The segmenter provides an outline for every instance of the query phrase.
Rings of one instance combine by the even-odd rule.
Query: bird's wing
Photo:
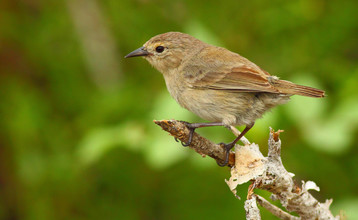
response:
[[[209,48],[202,56],[198,57],[198,60],[191,63],[196,63],[194,68],[193,65],[186,73],[186,79],[189,85],[193,88],[202,89],[225,90],[229,90],[233,92],[259,92],[280,93],[280,91],[273,86],[270,82],[278,79],[261,69],[253,63],[240,55],[233,53],[223,48],[220,48],[219,53],[215,53],[215,57],[211,55],[219,50]],[[206,57],[214,57],[214,59],[206,60]],[[200,62],[204,60],[205,63]]]
[[[207,72],[203,78],[195,83],[194,86],[201,86],[208,89],[221,90],[230,90],[240,92],[262,92],[279,93],[279,91],[272,86],[269,81],[268,77],[264,77],[260,74],[256,72],[251,69],[247,69],[242,67],[236,67],[231,69],[233,70],[225,73],[215,72]],[[216,77],[216,80],[211,80],[211,82],[203,86],[203,82],[207,82],[207,79],[211,79]],[[219,79],[217,75],[221,76]]]

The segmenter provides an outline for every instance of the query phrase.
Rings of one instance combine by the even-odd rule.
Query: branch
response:
[[[259,208],[257,206],[256,197],[252,197],[251,199],[247,199],[244,206],[246,213],[246,219],[249,220],[261,220],[261,217]]]
[[[266,171],[255,180],[258,188],[266,190],[273,193],[272,197],[280,200],[281,204],[290,212],[295,212],[303,219],[339,219],[339,217],[334,217],[330,211],[329,207],[333,200],[328,200],[324,203],[320,203],[307,191],[313,189],[319,191],[319,189],[315,183],[311,181],[304,183],[303,181],[301,188],[295,184],[292,178],[294,174],[288,172],[284,167],[282,163],[280,154],[281,152],[281,142],[279,138],[279,133],[282,131],[275,132],[271,129],[268,143],[269,147],[268,155],[266,165]]]
[[[259,204],[261,206],[269,211],[277,217],[281,219],[294,220],[298,220],[301,218],[294,216],[293,216],[286,212],[282,210],[276,206],[272,204],[268,201],[262,197],[258,195],[254,195],[253,198],[256,198],[256,200]]]
[[[246,146],[235,145],[235,154],[231,152],[228,166],[232,167],[231,172],[231,178],[226,182],[236,197],[236,189],[238,185],[249,181],[253,181],[249,188],[248,195],[245,205],[246,215],[247,219],[261,219],[256,203],[258,203],[276,216],[282,219],[316,219],[339,220],[339,216],[333,216],[329,209],[332,200],[328,200],[324,203],[319,202],[307,191],[313,189],[319,191],[319,187],[313,181],[302,182],[302,186],[295,185],[293,178],[294,174],[290,173],[284,168],[281,158],[281,142],[279,138],[280,130],[275,132],[270,128],[270,135],[268,143],[269,148],[267,157],[264,157],[259,150],[259,146],[253,143],[252,144],[246,139],[241,140]],[[193,149],[204,157],[207,155],[222,163],[225,158],[225,153],[221,146],[210,141],[194,132],[192,144],[189,147]],[[184,122],[173,120],[164,120],[160,121],[153,121],[173,136],[183,142],[188,141],[189,131]],[[254,194],[254,188],[262,189],[272,193],[271,199],[276,200],[277,198],[288,211],[297,213],[300,217],[293,216],[277,207],[258,195]],[[240,133],[233,127],[230,129],[237,135]]]
[[[202,156],[205,157],[206,155],[213,158],[220,163],[223,163],[225,159],[225,152],[223,148],[219,145],[214,143],[194,132],[191,144],[188,147],[194,150]],[[184,122],[175,120],[164,120],[158,121],[154,120],[154,123],[162,127],[162,129],[168,132],[175,138],[183,142],[187,142],[189,135],[189,130],[186,126]],[[227,166],[232,167],[234,164],[235,159],[234,157],[234,153],[230,153],[229,157],[229,161]]]

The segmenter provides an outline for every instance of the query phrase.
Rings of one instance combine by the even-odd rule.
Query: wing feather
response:
[[[192,83],[193,87],[219,90],[227,90],[241,92],[263,92],[278,93],[280,92],[276,89],[269,83],[268,78],[269,76],[265,73],[261,73],[245,66],[241,67],[236,67],[231,69],[231,71],[225,73],[215,72],[213,71],[202,74],[202,77]]]
[[[190,60],[183,70],[184,74],[184,78],[189,86],[193,88],[200,89],[225,90],[232,92],[264,92],[281,94],[309,96],[310,97],[325,97],[325,91],[305,86],[298,85],[288,81],[280,80],[276,77],[263,70],[255,64],[240,55],[219,47],[208,46],[204,48]]]

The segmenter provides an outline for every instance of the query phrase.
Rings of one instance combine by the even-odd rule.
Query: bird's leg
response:
[[[228,164],[230,151],[241,138],[252,128],[254,124],[250,124],[252,125],[247,125],[245,128],[238,137],[234,139],[235,140],[227,144],[223,143],[220,143],[220,144],[225,150],[225,152],[226,154],[224,163],[220,164],[221,163],[217,162],[218,165],[222,167],[227,165]]]
[[[221,122],[217,122],[199,123],[192,123],[184,122],[186,126],[190,131],[188,141],[185,143],[182,142],[182,145],[185,147],[189,146],[191,144],[193,136],[195,129],[203,127],[218,126],[223,126],[223,123]]]

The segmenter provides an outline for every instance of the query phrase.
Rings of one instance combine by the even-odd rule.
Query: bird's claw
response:
[[[187,142],[183,142],[181,141],[182,146],[185,147],[189,146],[191,144],[193,136],[194,130],[195,132],[196,127],[192,127],[190,123],[183,121],[179,121],[182,122],[183,122],[190,131],[189,135],[188,140]],[[174,138],[176,142],[180,142],[179,141],[176,137]]]
[[[219,145],[223,147],[225,150],[225,159],[223,163],[221,163],[217,161],[217,164],[222,167],[226,166],[228,164],[229,160],[230,151],[233,147],[236,144],[232,142],[227,144],[223,143],[219,143]]]
[[[187,142],[188,143],[184,142],[181,142],[182,146],[185,147],[189,146],[191,143]]]
[[[189,134],[188,141],[185,143],[182,142],[182,146],[186,147],[190,145],[192,142],[193,135],[196,128],[195,127],[191,127],[191,124],[186,122],[187,123],[185,123],[187,127],[190,131]]]
[[[180,141],[181,144],[185,147],[191,145],[184,142],[182,142]],[[179,142],[178,138],[174,137],[174,140],[177,142]]]

